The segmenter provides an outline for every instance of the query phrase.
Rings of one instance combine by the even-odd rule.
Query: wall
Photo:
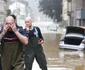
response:
[[[6,16],[7,12],[6,14],[7,6],[7,1],[8,1],[10,0],[5,1],[7,0],[0,0],[0,26],[2,26],[4,22],[4,20]]]
[[[73,25],[77,25],[76,16],[76,11],[80,10],[84,10],[85,8],[85,0],[72,0],[72,12],[71,16],[72,20],[71,20],[73,23]]]
[[[67,0],[63,0],[62,10],[63,9],[62,11],[64,12],[62,12],[63,20],[68,20],[67,9]]]

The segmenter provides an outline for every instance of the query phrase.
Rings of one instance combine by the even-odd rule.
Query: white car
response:
[[[61,38],[59,46],[61,48],[73,49],[78,50],[84,50],[85,46],[85,30],[82,28],[74,26],[69,26],[67,27],[66,28],[66,33],[64,37],[62,38]]]
[[[57,28],[57,24],[52,23],[54,24],[50,24],[47,26],[47,30],[57,31],[58,27]]]

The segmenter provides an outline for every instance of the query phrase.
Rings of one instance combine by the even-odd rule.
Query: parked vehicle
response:
[[[65,36],[61,38],[59,46],[60,46],[60,48],[74,49],[79,50],[83,50],[85,47],[85,30],[83,28],[74,26],[69,26],[67,27],[66,28],[66,32]]]
[[[58,27],[57,28],[57,24],[51,23],[53,24],[49,24],[47,27],[47,30],[50,30],[57,31]]]

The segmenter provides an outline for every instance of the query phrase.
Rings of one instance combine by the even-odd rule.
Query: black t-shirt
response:
[[[40,27],[33,27],[33,30],[26,31],[26,28],[25,31],[26,32],[28,37],[30,38],[31,37],[36,37],[36,33],[37,35],[38,34],[38,38],[42,39],[43,41],[43,37],[39,28]],[[37,32],[38,32],[38,33],[37,33]]]

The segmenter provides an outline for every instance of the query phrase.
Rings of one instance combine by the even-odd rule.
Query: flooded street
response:
[[[69,50],[64,49],[60,49],[59,47],[59,43],[61,36],[61,34],[52,33],[54,34],[49,33],[45,33],[43,34],[44,38],[45,42],[44,41],[43,48],[46,55],[47,61],[48,65],[47,63],[49,70],[85,70],[85,56],[84,58],[85,52],[83,51]]]
[[[43,45],[43,49],[46,56],[48,70],[85,70],[85,33],[85,0],[0,0],[0,8],[1,6],[0,13],[0,36],[1,46],[4,46],[4,42],[8,44],[7,46],[10,44],[7,42],[14,42],[18,40],[19,42],[19,40],[24,44],[29,47],[26,48],[32,48],[31,47],[33,45],[29,45],[29,44],[32,44],[35,46],[34,43],[36,44],[37,42],[35,38],[33,38],[33,43],[31,41],[32,38],[29,38],[27,42],[26,39],[27,41],[26,37],[23,37],[23,36],[26,31],[27,38],[28,36],[31,37],[35,37],[35,36],[39,39],[38,42],[39,43]],[[2,56],[4,59],[2,59],[2,67],[4,68],[6,67],[3,65],[8,65],[12,68],[17,68],[18,66],[19,65],[23,63],[17,62],[18,57],[15,62],[19,63],[15,65],[11,64],[14,63],[11,56],[6,56]],[[38,64],[35,59],[34,60],[32,70],[41,70]],[[59,48],[59,44],[60,42],[61,48],[63,48],[63,45],[67,48],[71,47],[71,49],[77,49],[81,50],[84,49],[83,51],[61,49]],[[7,58],[11,57],[12,62],[11,62],[10,61],[10,66],[8,62],[5,63],[5,57],[6,57],[6,62],[7,61]],[[2,55],[7,54],[5,55],[9,55],[9,51],[8,53],[6,48],[6,53],[5,50],[0,50],[3,51]],[[68,37],[63,38],[61,42],[61,44],[60,41],[62,35],[66,35]],[[44,44],[42,40],[43,39],[41,35],[43,34],[44,40]],[[21,52],[19,49],[15,51]],[[31,58],[28,58],[26,64],[27,64],[29,59]],[[31,69],[31,64],[29,66]],[[30,51],[26,49],[26,51]],[[40,63],[41,65],[42,67],[42,63]],[[8,19],[6,18],[11,17]],[[25,44],[27,44],[28,41],[28,44],[28,45]],[[16,55],[17,58],[18,55]],[[26,59],[28,57],[27,55]],[[30,63],[31,61],[31,60],[29,61]],[[14,67],[11,67],[12,65]],[[13,47],[12,49],[14,50]],[[11,53],[12,54],[14,51]],[[20,54],[18,53],[17,53],[16,54]],[[14,57],[13,54],[12,56]],[[35,58],[38,59],[37,57]],[[4,40],[5,38],[5,42]],[[17,44],[16,46],[18,46]],[[37,26],[39,27],[36,27]],[[39,62],[38,60],[37,61]],[[25,65],[24,66],[25,68]],[[7,67],[9,66],[6,66]]]

